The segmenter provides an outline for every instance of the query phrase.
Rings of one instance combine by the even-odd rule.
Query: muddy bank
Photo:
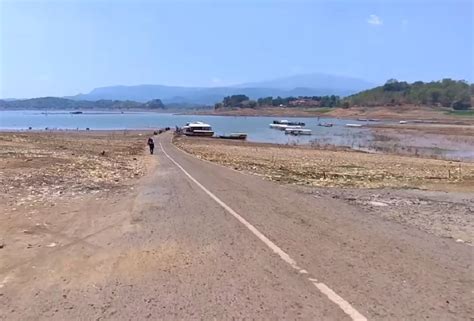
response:
[[[278,183],[295,185],[305,193],[309,193],[317,197],[330,197],[343,200],[353,205],[361,207],[368,213],[444,237],[452,238],[461,242],[473,243],[474,239],[473,233],[474,225],[471,218],[474,213],[474,163],[458,162],[412,157],[376,154],[348,151],[319,150],[306,147],[231,142],[212,139],[196,139],[179,137],[174,140],[175,145],[199,158],[259,176]]]
[[[371,125],[372,138],[368,145],[366,146],[367,150],[384,153],[435,158],[453,160],[474,161],[474,126],[467,125],[427,124],[411,124],[401,125]]]

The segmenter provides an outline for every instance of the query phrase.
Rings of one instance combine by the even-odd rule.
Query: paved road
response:
[[[472,247],[379,219],[339,200],[313,197],[308,190],[279,185],[194,158],[173,147],[165,134],[158,141],[155,158],[159,161],[154,171],[142,181],[127,211],[122,211],[106,221],[115,220],[110,228],[100,229],[106,222],[93,226],[98,232],[86,237],[89,247],[80,242],[34,264],[42,268],[20,267],[10,271],[14,291],[9,289],[9,283],[4,282],[3,315],[4,319],[190,319],[221,320],[232,319],[375,320],[468,320],[473,314],[473,291]]]

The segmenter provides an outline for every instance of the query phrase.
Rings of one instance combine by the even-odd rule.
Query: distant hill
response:
[[[95,109],[99,110],[116,109],[127,109],[125,110],[134,109],[164,109],[165,107],[162,102],[158,99],[153,100],[143,103],[132,101],[105,100],[91,101],[75,100],[53,97],[44,97],[42,98],[38,98],[19,100],[0,100],[0,110],[11,109],[25,110],[30,109],[53,110],[91,110]]]
[[[290,90],[296,88],[308,88],[319,89],[321,95],[338,95],[343,96],[348,93],[355,93],[375,86],[375,84],[358,78],[339,76],[321,73],[311,73],[309,74],[303,74],[284,77],[266,81],[247,83],[239,85],[236,87],[270,88],[286,90]]]
[[[189,104],[202,104],[211,105],[221,101],[224,96],[243,94],[253,99],[271,96],[275,97],[279,96],[283,97],[290,96],[314,96],[331,95],[346,96],[371,87],[374,85],[359,79],[321,74],[307,74],[294,76],[256,83],[243,84],[234,86],[206,88],[202,87],[185,87],[156,85],[114,86],[97,88],[86,94],[81,94],[68,98],[78,100],[98,100],[102,99],[113,100],[130,100],[142,102],[157,98],[161,99],[166,104],[174,104],[178,103]]]
[[[470,85],[463,81],[457,81],[450,79],[446,79],[426,83],[419,81],[410,84],[406,82],[391,79],[383,85],[350,96],[345,99],[347,106],[393,106],[410,104],[414,105],[440,107],[451,107],[459,110],[471,108],[474,94],[474,85]]]

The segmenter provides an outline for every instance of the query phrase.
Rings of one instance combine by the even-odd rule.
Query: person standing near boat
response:
[[[147,144],[148,144],[150,152],[150,154],[154,155],[153,154],[154,150],[154,141],[152,137],[149,137],[148,140]]]

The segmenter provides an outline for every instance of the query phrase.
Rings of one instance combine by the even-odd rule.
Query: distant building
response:
[[[298,107],[319,107],[320,105],[320,101],[315,100],[311,99],[299,99],[295,100],[289,101],[289,106]]]

